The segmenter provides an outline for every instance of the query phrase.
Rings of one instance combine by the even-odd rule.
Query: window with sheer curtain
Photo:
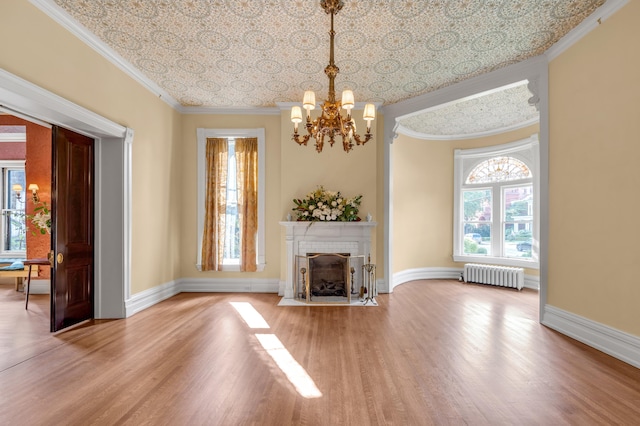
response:
[[[262,269],[264,262],[263,250],[264,232],[263,220],[264,214],[264,187],[262,178],[264,149],[264,129],[241,130],[198,129],[198,227],[199,231],[198,268],[203,271],[231,271],[252,272]]]

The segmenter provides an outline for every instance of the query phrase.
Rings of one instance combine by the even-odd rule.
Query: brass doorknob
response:
[[[62,253],[58,253],[57,256],[57,263],[60,264],[63,262],[63,258],[64,258]]]

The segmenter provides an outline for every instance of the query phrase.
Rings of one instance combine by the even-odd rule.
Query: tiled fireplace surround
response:
[[[287,261],[286,280],[280,284],[279,294],[287,298],[294,298],[295,260],[296,256],[305,256],[312,253],[348,253],[352,256],[362,255],[367,256],[371,254],[371,234],[377,222],[306,222],[286,221],[279,224],[285,228],[286,257]]]

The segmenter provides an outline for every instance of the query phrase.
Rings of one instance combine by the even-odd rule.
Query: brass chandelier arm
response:
[[[302,136],[298,135],[297,131],[296,133],[295,131],[292,137],[292,140],[296,142],[298,145],[302,145],[307,146],[307,144],[309,140],[311,135],[310,134]]]
[[[367,142],[372,139],[372,135],[371,133],[367,133],[363,136],[365,136],[365,139],[363,140],[360,139],[362,138],[358,135],[354,133],[353,136],[354,140],[356,141],[357,145],[363,145]]]

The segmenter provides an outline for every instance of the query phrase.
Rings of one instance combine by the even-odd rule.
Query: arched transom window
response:
[[[484,161],[476,166],[469,174],[466,180],[465,184],[474,184],[492,182],[500,182],[532,178],[531,170],[525,163],[513,157],[503,156],[499,156]]]

